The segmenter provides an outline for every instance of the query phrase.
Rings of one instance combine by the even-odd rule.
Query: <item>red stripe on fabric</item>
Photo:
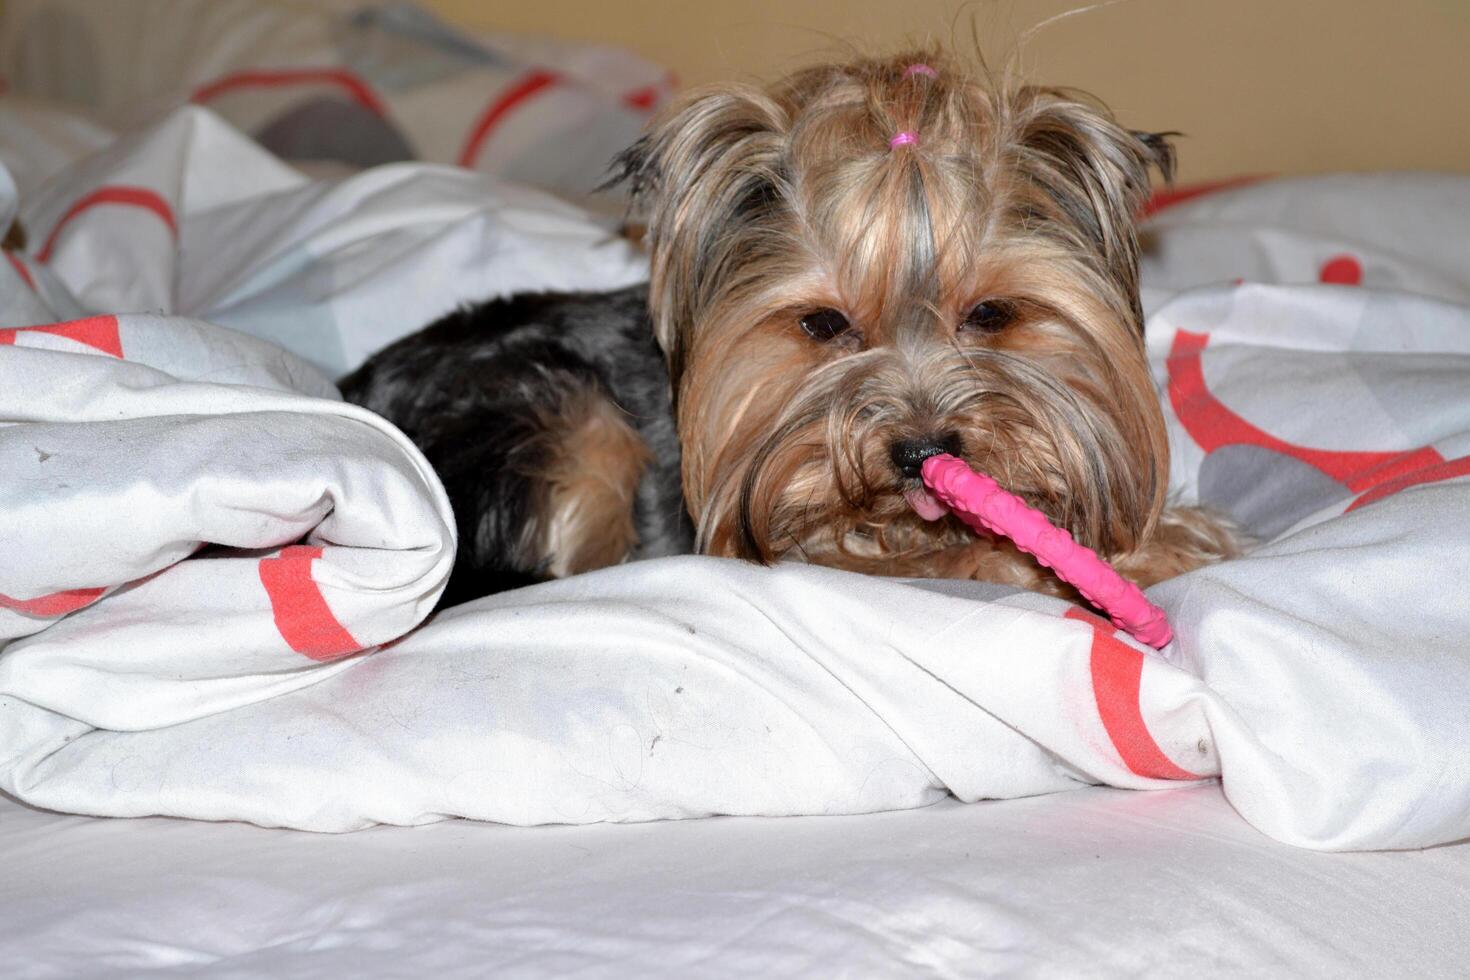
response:
[[[291,546],[282,550],[278,556],[262,559],[259,564],[259,577],[268,595],[277,629],[289,647],[313,660],[326,662],[359,651],[362,647],[333,615],[312,575],[312,562],[322,556],[322,547]]]
[[[1348,512],[1375,502],[1409,487],[1470,475],[1470,455],[1430,465],[1375,487],[1352,502],[1344,512]]]
[[[1356,286],[1361,284],[1363,273],[1361,263],[1352,255],[1342,254],[1331,258],[1319,269],[1319,281],[1324,284]]]
[[[560,77],[553,72],[537,69],[529,72],[499,95],[485,110],[472,128],[458,159],[458,164],[463,167],[472,167],[489,135],[511,111],[544,90],[560,82]]]
[[[1245,444],[1257,446],[1287,455],[1315,468],[1355,493],[1362,493],[1445,461],[1432,447],[1400,452],[1372,452],[1319,450],[1294,445],[1269,434],[1243,419],[1217,400],[1205,383],[1202,366],[1202,353],[1209,342],[1209,335],[1180,331],[1176,335],[1167,362],[1169,399],[1176,415],[1192,439],[1208,453],[1227,445]]]
[[[1173,188],[1169,188],[1155,192],[1140,211],[1139,218],[1150,217],[1167,208],[1214,193],[1246,186],[1267,179],[1265,175],[1250,175],[1209,182],[1204,182]]]
[[[632,108],[643,111],[648,111],[653,108],[663,93],[671,93],[678,88],[678,77],[674,72],[668,71],[660,81],[625,93],[621,100],[624,104]]]
[[[116,315],[101,315],[63,323],[29,327],[0,329],[0,345],[14,344],[19,334],[25,332],[42,333],[64,337],[121,359],[125,356],[121,345],[118,321]]]
[[[135,207],[154,213],[164,222],[173,237],[177,240],[178,228],[171,206],[158,194],[150,189],[130,186],[111,185],[98,188],[75,202],[65,213],[53,229],[40,250],[36,254],[36,260],[44,263],[49,261],[60,234],[73,219],[91,208],[103,205],[119,205]]]
[[[4,255],[17,274],[33,292],[37,291],[37,286],[29,270],[21,260],[15,255],[9,251],[5,251]]]
[[[647,111],[653,108],[660,95],[660,86],[656,84],[647,86],[625,93],[621,100],[625,105],[638,110]]]
[[[1084,609],[1078,606],[1072,606],[1065,612],[1065,618],[1087,622],[1095,628],[1109,631],[1116,630],[1112,623],[1090,610]]]
[[[1149,778],[1176,780],[1195,780],[1203,778],[1178,766],[1164,754],[1152,736],[1143,718],[1139,701],[1144,655],[1118,639],[1107,624],[1099,626],[1092,614],[1075,607],[1067,611],[1066,618],[1084,621],[1092,625],[1093,635],[1090,659],[1090,669],[1096,707],[1104,728],[1126,767],[1137,775]]]
[[[104,587],[72,590],[45,595],[27,600],[19,600],[0,593],[0,607],[30,615],[46,617],[60,617],[80,609],[96,601],[105,591]]]
[[[202,104],[229,92],[258,88],[269,88],[316,84],[330,85],[343,90],[352,100],[380,117],[387,117],[387,107],[358,75],[342,69],[256,69],[232,73],[197,89],[190,98],[193,103]]]

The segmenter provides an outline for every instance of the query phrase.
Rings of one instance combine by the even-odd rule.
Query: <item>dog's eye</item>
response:
[[[988,334],[998,333],[1013,322],[1016,316],[1016,307],[1002,300],[989,300],[978,304],[967,313],[961,325],[962,329]]]
[[[830,308],[822,308],[804,314],[800,320],[800,325],[807,334],[818,341],[830,341],[850,330],[850,323],[842,313]]]

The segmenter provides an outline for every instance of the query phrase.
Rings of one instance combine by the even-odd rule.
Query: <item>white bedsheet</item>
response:
[[[754,977],[1463,977],[1470,929],[1470,847],[1403,853],[1322,854],[1275,843],[1241,822],[1215,785],[1157,793],[1089,789],[1037,798],[847,817],[731,818],[632,825],[520,828],[461,821],[331,836],[164,819],[105,821],[28,811],[0,800],[0,944],[8,978],[171,976],[248,977]]]
[[[515,289],[618,286],[640,275],[639,258],[595,220],[546,196],[439,167],[391,166],[335,183],[308,182],[203,111],[191,108],[60,172],[20,205],[32,245],[0,263],[0,779],[0,789],[40,807],[118,816],[164,814],[334,831],[462,817],[526,824],[638,821],[717,814],[832,814],[915,808],[885,815],[522,830],[458,822],[334,838],[157,819],[105,823],[0,803],[0,948],[23,976],[202,968],[247,973],[586,972],[967,973],[1401,972],[1453,976],[1463,965],[1470,825],[1470,652],[1462,571],[1469,552],[1470,277],[1442,257],[1464,252],[1469,230],[1439,216],[1470,209],[1470,180],[1426,174],[1266,183],[1165,211],[1148,265],[1149,341],[1170,421],[1178,493],[1227,509],[1266,543],[1249,556],[1156,587],[1179,640],[1157,655],[1043,597],[966,583],[901,583],[797,566],[769,569],[697,557],[645,563],[495,597],[417,624],[442,585],[454,537],[438,481],[391,426],[337,400],[327,378],[456,302]],[[1143,794],[1086,788],[1088,782],[1155,790],[1195,778],[1196,788]],[[1315,849],[1436,848],[1403,854],[1318,855]],[[1036,798],[961,807],[945,799]]]
[[[410,160],[455,164],[620,209],[619,194],[598,193],[610,158],[636,138],[649,116],[673,94],[673,74],[623,48],[511,35],[471,36],[408,0],[18,0],[8,0],[0,9],[1,99],[17,96],[62,104],[70,113],[113,127],[130,128],[189,102],[207,106],[282,158],[354,169]],[[74,122],[47,132],[53,152],[73,148],[90,127]]]
[[[1422,847],[1470,836],[1468,605],[1457,576],[1469,549],[1470,308],[1392,289],[1395,266],[1338,254],[1327,264],[1359,263],[1359,285],[1228,284],[1185,290],[1156,306],[1148,335],[1170,417],[1179,494],[1228,509],[1265,542],[1249,556],[1156,587],[1179,639],[1161,654],[1141,649],[1056,600],[975,584],[912,585],[793,565],[772,570],[700,557],[645,563],[508,594],[447,613],[400,641],[432,605],[447,572],[454,534],[439,484],[412,446],[382,421],[340,401],[316,367],[339,371],[458,300],[521,288],[618,285],[639,274],[637,255],[574,207],[479,176],[421,165],[380,168],[338,183],[310,183],[200,109],[185,109],[60,172],[21,210],[35,242],[0,268],[0,474],[0,788],[39,806],[98,815],[164,814],[333,831],[458,816],[521,824],[629,821],[722,814],[851,813],[1055,792],[1093,782],[1142,789],[1219,776],[1240,814],[1275,839],[1322,849]],[[1453,209],[1470,203],[1470,181],[1404,178],[1340,187],[1303,181],[1291,199],[1337,210],[1358,196]],[[1409,271],[1418,252],[1457,247],[1450,225],[1429,245],[1376,226],[1361,230]],[[1152,281],[1167,284],[1187,253],[1163,247]],[[1312,236],[1303,230],[1273,254],[1284,269]]]

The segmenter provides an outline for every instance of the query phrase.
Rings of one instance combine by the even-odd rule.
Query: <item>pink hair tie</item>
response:
[[[917,63],[908,66],[904,71],[902,75],[903,78],[908,78],[914,75],[923,75],[931,79],[938,78],[938,72],[928,64]]]
[[[1082,596],[1108,614],[1113,623],[1147,645],[1160,649],[1172,641],[1172,632],[1163,611],[1148,600],[1136,585],[1124,579],[1093,551],[1077,543],[1065,529],[1056,527],[1042,514],[954,456],[943,453],[924,460],[921,470],[924,482],[942,507],[936,511],[940,517],[946,507],[974,530],[1007,535],[1018,549],[1034,556],[1043,565],[1052,569],[1060,579],[1074,586]]]
[[[915,145],[920,141],[917,132],[913,131],[901,131],[889,139],[889,147],[892,149],[907,145]]]

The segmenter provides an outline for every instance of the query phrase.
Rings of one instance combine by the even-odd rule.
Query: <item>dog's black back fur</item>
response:
[[[345,398],[380,414],[399,427],[423,452],[445,485],[461,535],[454,573],[440,604],[446,606],[547,578],[546,560],[525,540],[536,491],[530,475],[544,469],[548,415],[569,398],[592,391],[611,400],[646,443],[653,457],[638,486],[634,509],[638,558],[690,552],[693,534],[680,487],[680,457],[665,361],[653,338],[647,306],[646,285],[609,292],[523,294],[460,309],[376,354],[339,384]]]

